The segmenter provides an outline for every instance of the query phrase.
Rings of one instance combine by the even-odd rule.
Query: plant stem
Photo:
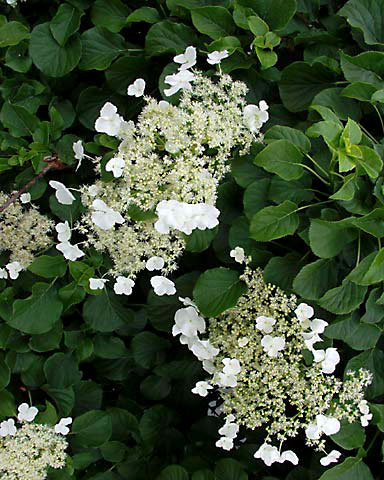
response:
[[[320,170],[327,176],[329,176],[329,174],[315,159],[308,154],[306,154],[307,158],[309,158],[317,167]]]
[[[308,170],[309,171],[325,184],[328,186],[330,186],[330,183],[328,182],[316,172],[313,169],[306,165],[301,163],[294,163],[294,165],[297,165],[302,167]]]

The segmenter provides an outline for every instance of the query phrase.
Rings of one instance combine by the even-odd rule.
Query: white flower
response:
[[[240,347],[244,347],[245,346],[249,343],[249,339],[247,337],[243,337],[239,339],[238,340],[238,344]]]
[[[224,373],[220,372],[219,374],[218,372],[218,382],[220,386],[233,388],[237,386],[237,379],[236,375],[232,374]]]
[[[328,455],[320,459],[320,461],[321,465],[326,466],[327,466],[331,463],[333,463],[338,462],[339,458],[341,455],[341,453],[340,452],[336,450],[332,450]]]
[[[97,199],[92,202],[92,208],[96,211],[92,213],[92,220],[97,226],[103,230],[109,230],[113,228],[115,223],[122,224],[126,222],[119,212],[115,211],[107,206],[104,201]]]
[[[213,389],[213,385],[212,387],[208,382],[204,381],[200,381],[196,383],[195,387],[192,390],[191,389],[192,393],[197,394],[203,397],[205,397],[209,394],[208,390]]]
[[[71,417],[67,417],[61,419],[58,424],[55,425],[54,428],[55,433],[65,435],[69,434],[70,429],[66,426],[69,425],[72,423],[72,419]]]
[[[282,337],[276,336],[274,337],[269,335],[265,335],[261,341],[261,345],[262,345],[265,352],[271,357],[275,357],[277,356],[279,351],[283,350],[285,346],[285,339]]]
[[[164,261],[161,257],[157,256],[153,256],[147,260],[146,265],[146,269],[150,271],[159,270],[161,270],[164,266]]]
[[[133,287],[134,287],[135,283],[134,281],[126,277],[122,276],[118,276],[114,285],[114,292],[119,295],[131,295]]]
[[[255,132],[259,130],[264,123],[268,121],[269,115],[267,111],[269,107],[265,101],[260,101],[258,106],[252,104],[248,105],[244,108],[244,121],[246,125],[250,130],[251,132]]]
[[[63,222],[65,223],[58,223],[55,227],[56,232],[58,233],[57,237],[60,242],[67,242],[70,240],[71,236],[71,232],[68,221]]]
[[[183,70],[176,73],[178,74],[166,75],[164,82],[172,86],[169,88],[164,90],[164,94],[167,96],[171,96],[178,92],[181,89],[191,90],[192,88],[191,83],[195,78],[194,74],[187,70]]]
[[[207,62],[212,65],[216,64],[220,64],[221,61],[229,56],[229,54],[227,50],[222,50],[224,51],[215,51],[208,54]]]
[[[222,371],[226,374],[228,374],[237,375],[241,370],[240,362],[236,359],[224,358],[221,362],[225,365]]]
[[[328,322],[325,321],[320,319],[315,318],[314,320],[310,321],[310,327],[313,333],[321,334],[324,333],[325,328],[328,326]]]
[[[19,275],[19,274],[22,270],[22,266],[21,265],[18,261],[14,261],[7,264],[5,267],[8,271],[9,273],[9,277],[13,280],[17,279]]]
[[[214,444],[218,447],[228,451],[232,449],[233,447],[233,439],[232,439],[228,437],[222,437]]]
[[[90,196],[94,197],[98,194],[99,190],[98,186],[94,185],[92,185],[88,187],[88,192]]]
[[[80,162],[83,160],[84,156],[84,149],[82,144],[82,140],[77,140],[79,141],[74,142],[72,146],[74,154],[75,159],[79,160]]]
[[[0,279],[7,279],[8,277],[8,273],[6,269],[4,268],[0,268]]]
[[[77,245],[73,245],[68,242],[63,242],[56,245],[56,249],[60,251],[64,256],[67,260],[75,261],[79,258],[80,258],[85,255],[84,254]]]
[[[261,445],[259,449],[255,452],[254,457],[263,460],[264,462],[267,466],[271,466],[274,462],[278,462],[280,458],[280,454],[276,446],[273,446],[266,443],[265,443]]]
[[[196,339],[193,343],[190,349],[193,353],[200,361],[207,360],[211,360],[219,353],[219,349],[213,347],[209,341],[210,340],[202,340]]]
[[[199,313],[199,310],[195,303],[188,297],[178,297],[178,300],[185,306],[193,306]]]
[[[297,316],[298,320],[302,322],[307,320],[311,318],[314,314],[314,309],[310,306],[304,303],[302,303],[298,305],[298,306],[295,310],[296,318]]]
[[[91,290],[94,290],[103,289],[105,285],[108,280],[106,279],[89,278],[89,286]]]
[[[361,400],[358,405],[359,410],[362,414],[360,417],[360,421],[362,426],[364,427],[368,426],[369,422],[372,418],[374,416],[370,413],[369,406],[367,400]]]
[[[296,454],[291,450],[287,450],[287,451],[282,452],[278,461],[280,462],[278,463],[283,463],[286,461],[290,461],[293,465],[297,465],[299,460]]]
[[[161,296],[165,294],[166,295],[172,295],[176,293],[176,291],[175,284],[170,280],[163,276],[153,276],[150,281],[153,288],[154,288],[155,294]]]
[[[180,68],[179,66],[179,71],[183,71],[188,69],[192,67],[196,64],[196,48],[192,46],[188,46],[185,51],[184,54],[180,54],[176,56],[173,58],[174,62],[181,64]]]
[[[363,427],[367,427],[368,425],[370,420],[372,419],[373,415],[370,413],[371,414],[367,414],[360,416],[360,420],[361,424]]]
[[[108,172],[112,172],[115,178],[118,178],[122,176],[124,169],[125,164],[124,160],[120,157],[115,157],[110,159],[107,163],[104,169]]]
[[[18,413],[17,417],[20,422],[25,421],[29,422],[33,421],[38,413],[38,408],[31,406],[30,408],[27,403],[22,403],[18,408]]]
[[[101,133],[105,133],[111,136],[118,136],[123,120],[121,116],[117,114],[117,107],[108,101],[101,109],[99,118],[95,121],[95,128],[97,132]]]
[[[141,78],[137,78],[133,83],[128,86],[127,94],[130,96],[140,97],[143,96],[146,84],[146,82]]]
[[[190,307],[183,308],[176,311],[174,318],[175,320],[175,324],[172,330],[173,337],[181,333],[188,337],[196,336],[198,332],[200,333],[204,333],[206,327],[204,318],[198,315],[198,313],[194,307],[190,306]]]
[[[364,414],[368,414],[370,412],[369,407],[367,400],[361,400],[358,405],[358,407],[361,413]]]
[[[57,181],[51,180],[50,182],[49,180],[49,185],[56,190],[55,195],[59,203],[66,205],[71,205],[75,199],[75,198],[68,188],[63,184],[62,183]]]
[[[158,107],[160,111],[164,112],[168,111],[171,105],[170,104],[170,103],[164,100],[160,100],[158,104]]]
[[[179,149],[180,149],[178,145],[174,142],[168,140],[168,142],[167,140],[164,147],[165,149],[168,153],[174,154],[178,153]]]
[[[237,435],[239,431],[239,427],[240,426],[235,423],[230,422],[226,422],[223,427],[221,427],[218,431],[219,434],[228,438],[236,438]]]
[[[271,333],[273,330],[273,326],[276,322],[275,318],[270,317],[260,316],[256,318],[256,328],[267,334]]]
[[[15,422],[14,419],[9,419],[0,423],[0,437],[5,437],[9,435],[12,436],[16,434],[17,430],[15,426]]]
[[[313,352],[313,346],[314,344],[322,341],[321,337],[316,333],[312,332],[302,332],[303,340],[304,338],[304,343],[307,349]]]
[[[310,423],[307,427],[305,432],[308,439],[314,440],[318,440],[323,432],[326,435],[332,435],[336,433],[340,430],[340,424],[339,420],[334,417],[328,417],[321,414],[316,416],[316,424]]]
[[[26,204],[24,203],[29,203],[31,200],[31,194],[29,193],[23,193],[22,195],[21,193],[20,199],[21,203]]]
[[[337,364],[340,362],[340,356],[336,348],[328,348],[325,350],[312,350],[314,357],[314,361],[317,363],[321,362],[321,371],[324,373],[330,374],[334,372]]]
[[[202,366],[205,371],[210,374],[213,375],[216,371],[217,370],[212,360],[203,360],[202,362]]]
[[[230,253],[230,257],[233,257],[237,263],[243,263],[245,258],[245,253],[243,248],[238,246],[234,248],[236,249],[231,250]]]

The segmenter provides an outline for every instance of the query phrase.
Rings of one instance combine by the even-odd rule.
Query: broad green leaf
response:
[[[311,148],[311,143],[307,136],[301,131],[287,126],[275,125],[266,132],[264,136],[265,143],[269,143],[274,140],[284,139],[289,141],[305,153],[309,152]]]
[[[341,125],[333,121],[328,120],[324,120],[314,124],[306,130],[306,134],[311,137],[318,137],[322,136],[326,142],[333,143],[338,135],[339,136],[342,131]]]
[[[374,51],[367,51],[354,56],[350,56],[342,52],[340,52],[341,67],[345,76],[346,80],[352,83],[357,82],[362,82],[374,85],[381,89],[384,86],[382,78],[384,71],[383,61],[384,57],[384,52]]]
[[[156,477],[156,480],[188,480],[189,478],[188,472],[181,466],[177,465],[170,465],[161,471],[160,475]]]
[[[355,350],[366,350],[375,347],[381,335],[381,329],[374,325],[360,322],[356,315],[351,315],[346,318],[333,323],[328,326],[325,332],[325,336],[329,338],[341,340],[348,344],[352,348]]]
[[[109,359],[113,359],[120,358],[127,355],[127,350],[123,341],[119,338],[114,336],[108,335],[103,335],[99,334],[94,337],[93,341],[94,347],[94,351],[95,355],[101,358]]]
[[[128,86],[136,79],[139,71],[140,71],[140,77],[147,81],[150,77],[149,64],[144,57],[138,56],[137,57],[131,56],[125,56],[116,60],[105,73],[106,79],[109,86],[115,91],[123,95],[126,95]]]
[[[63,221],[68,221],[71,225],[78,218],[85,209],[81,202],[80,198],[80,194],[74,191],[72,192],[76,199],[71,205],[67,205],[59,203],[55,195],[51,195],[49,199],[49,205],[52,212],[59,218]]]
[[[26,136],[31,136],[33,132],[34,132],[38,125],[38,120],[36,116],[31,113],[25,108],[19,105],[13,104],[9,101],[3,102],[3,105],[0,114],[0,119],[2,123],[5,127],[9,129],[11,134],[17,137]]]
[[[64,46],[67,41],[74,33],[78,31],[82,14],[79,10],[68,4],[64,3],[65,4],[60,5],[58,10],[56,14],[52,19],[49,24],[52,35],[56,41],[59,45]]]
[[[376,179],[379,175],[383,167],[383,162],[380,156],[376,151],[369,147],[363,145],[359,145],[359,148],[364,158],[356,160],[357,162],[366,172],[372,179]]]
[[[146,410],[140,420],[139,428],[141,436],[144,442],[151,444],[157,443],[163,439],[164,433],[171,422],[173,418],[173,411],[169,409],[162,405],[157,405]]]
[[[292,291],[292,283],[300,268],[300,256],[296,253],[289,253],[281,258],[276,256],[270,259],[264,269],[264,278],[267,283],[271,283],[278,286],[286,291]]]
[[[77,33],[67,40],[65,46],[61,46],[52,35],[49,22],[35,26],[31,34],[29,53],[35,66],[45,74],[50,77],[62,77],[67,74],[75,68],[79,62],[82,52],[82,43]]]
[[[51,285],[43,283],[35,283],[32,288],[32,292],[31,296],[23,300],[16,300],[13,305],[13,312],[12,316],[7,323],[14,328],[22,332],[32,334],[41,334],[50,331],[54,325],[59,319],[63,308],[62,304],[58,297],[57,289]]]
[[[172,53],[174,54],[183,53],[188,45],[197,45],[197,37],[193,29],[181,23],[172,22],[168,20],[164,20],[153,25],[148,32],[145,39],[145,48],[146,52],[149,56],[160,55],[166,53]]]
[[[301,178],[304,173],[304,168],[300,165],[303,155],[299,149],[294,144],[287,140],[281,139],[274,141],[257,154],[254,160],[255,165],[263,167],[267,171],[278,175],[285,180],[289,181]]]
[[[220,460],[216,463],[214,472],[216,480],[248,480],[248,475],[243,469],[240,463],[233,459],[229,458]]]
[[[63,328],[62,322],[57,322],[51,330],[43,334],[32,335],[30,340],[29,345],[31,349],[37,352],[45,352],[53,350],[58,349],[61,341]]]
[[[324,296],[319,299],[318,304],[326,310],[336,314],[346,314],[351,312],[357,308],[364,300],[367,291],[367,287],[361,286],[348,281],[343,284],[326,292]]]
[[[384,394],[384,374],[383,370],[384,358],[384,354],[379,348],[374,348],[374,349],[363,352],[349,360],[349,361],[345,369],[345,373],[349,370],[357,371],[361,368],[369,370],[373,375],[373,379],[372,384],[368,386],[365,397],[369,400],[371,400]]]
[[[347,450],[351,450],[362,447],[364,445],[366,436],[364,428],[357,422],[353,423],[343,422],[340,431],[336,434],[329,436],[337,445]]]
[[[319,93],[318,92],[315,96],[312,101],[313,104],[322,106],[327,107],[334,111],[339,118],[345,121],[352,119],[358,121],[361,115],[360,105],[352,99],[345,97],[341,96],[342,88],[336,87],[322,89]]]
[[[0,414],[3,420],[6,417],[11,417],[16,416],[16,405],[14,397],[11,393],[6,390],[2,390],[1,392],[0,390]]]
[[[296,230],[299,224],[299,218],[296,212],[298,206],[291,201],[287,200],[277,206],[265,207],[253,216],[250,226],[250,237],[257,241],[269,241],[284,237],[288,235],[292,235]]]
[[[78,365],[72,353],[64,353],[60,352],[51,356],[45,361],[44,368],[44,372],[48,385],[53,388],[64,389],[69,387],[77,383],[81,380],[82,374],[78,367]]]
[[[317,300],[325,294],[327,290],[331,289],[337,286],[338,280],[338,275],[337,266],[333,260],[327,259],[320,259],[316,261],[308,264],[303,267],[293,281],[293,287],[295,292],[302,297],[309,300]]]
[[[123,443],[115,441],[110,441],[103,444],[100,448],[100,450],[104,459],[112,463],[118,463],[122,461],[125,455],[127,447]],[[100,480],[106,479],[103,475]],[[95,478],[97,477],[92,477]]]
[[[117,33],[124,27],[127,22],[127,17],[130,11],[130,9],[123,3],[119,0],[110,0],[106,1],[102,0],[97,0],[92,4],[91,15],[91,19],[94,25],[99,27],[103,27],[112,32]]]
[[[269,31],[269,27],[268,26],[259,16],[252,15],[247,18],[248,24],[248,26],[252,33],[256,36],[263,36]]]
[[[94,131],[95,120],[99,117],[100,111],[104,104],[109,101],[115,105],[118,105],[118,96],[105,88],[101,89],[91,86],[82,91],[79,97],[76,109],[79,121],[87,128]]]
[[[311,190],[311,178],[308,176],[303,176],[300,180],[286,181],[277,176],[273,176],[271,181],[268,195],[268,199],[273,202],[279,204],[288,199],[298,205],[303,202],[309,202],[314,197],[314,193]]]
[[[367,271],[359,282],[359,284],[364,285],[369,285],[373,284],[378,283],[384,280],[384,248],[382,248],[377,254],[370,265]]]
[[[82,48],[82,53],[79,68],[82,70],[104,70],[109,67],[113,60],[126,51],[126,47],[124,39],[121,35],[112,32],[102,27],[95,27],[84,32],[81,36]]]
[[[244,294],[246,290],[246,284],[239,280],[239,276],[236,271],[221,267],[208,270],[201,274],[197,282],[193,291],[193,297],[202,314],[208,317],[215,317],[226,310],[235,306],[240,296]]]
[[[375,424],[381,432],[384,432],[384,405],[382,404],[372,404],[372,402],[369,406],[371,411],[373,415],[373,418],[371,422],[374,426]]]
[[[168,379],[166,378],[155,375],[150,375],[143,380],[140,385],[140,390],[143,396],[153,401],[158,401],[162,400],[168,396],[171,391],[171,385]]]
[[[131,343],[131,345],[134,361],[143,368],[150,368],[160,363],[162,363],[165,357],[165,352],[170,346],[170,342],[151,332],[142,332],[136,335],[135,335]]]
[[[246,5],[251,6],[256,13],[265,20],[271,30],[280,30],[284,28],[295,13],[296,9],[296,0],[255,0]]]
[[[365,275],[370,267],[378,251],[373,251],[359,262],[347,276],[345,280],[351,281],[358,284],[364,284],[363,280]]]
[[[371,98],[374,94],[376,92],[377,88],[371,84],[362,82],[354,82],[342,90],[341,95],[351,98],[357,99],[357,100],[370,102]]]
[[[186,251],[193,252],[201,252],[209,248],[211,243],[215,237],[218,231],[218,227],[214,227],[216,228],[202,230],[196,229],[189,235],[185,235],[186,243]]]
[[[36,258],[32,264],[28,268],[31,272],[37,275],[45,278],[49,278],[60,277],[64,275],[66,271],[67,265],[65,260],[62,255],[53,256],[43,255]]]
[[[144,22],[154,24],[160,21],[161,17],[157,9],[152,7],[148,7],[144,6],[139,8],[135,10],[129,15],[127,19],[127,23],[140,22]]]
[[[338,190],[332,195],[329,197],[335,200],[348,201],[352,200],[354,198],[356,191],[356,185],[354,175],[350,175],[346,177],[345,178],[345,182],[339,190]],[[358,226],[353,222],[352,221],[353,225]]]
[[[365,42],[370,45],[384,44],[384,4],[383,0],[349,0],[338,13],[338,15],[344,16],[352,27],[359,29],[363,34]]]
[[[21,41],[30,37],[29,28],[25,25],[16,21],[12,21],[0,26],[0,48],[5,48],[3,47],[18,45]]]
[[[4,358],[3,354],[1,354],[0,357],[0,391],[4,389],[9,383],[11,378],[11,371]],[[1,400],[1,395],[0,398]]]
[[[109,413],[101,411],[94,410],[85,413],[82,415],[75,418],[71,429],[74,436],[74,438],[79,445],[84,448],[89,448],[98,447],[108,441],[112,433],[112,423]]]
[[[226,8],[218,6],[208,6],[204,7],[200,7],[192,10],[191,15],[193,24],[199,32],[206,35],[215,40],[223,37],[232,35],[234,32],[236,27],[233,21],[232,16]]]
[[[349,219],[337,221],[330,221],[318,219],[312,219],[309,231],[309,237],[311,249],[318,257],[325,258],[332,258],[342,251],[345,245],[346,245],[355,239],[357,235],[357,231],[352,227]]]
[[[260,210],[270,204],[269,199],[269,193],[271,184],[271,180],[269,178],[265,178],[260,180],[257,180],[249,185],[246,189],[244,193],[243,199],[244,211],[249,220]]]
[[[319,480],[375,480],[371,473],[369,469],[366,465],[361,458],[355,458],[349,457],[341,464],[329,469],[321,476]]]
[[[361,317],[361,321],[365,323],[372,324],[380,323],[384,318],[384,307],[381,303],[382,290],[380,288],[376,288],[371,291],[367,300],[365,304],[365,314]]]
[[[265,49],[260,48],[256,46],[255,49],[258,58],[262,66],[262,69],[265,70],[270,68],[275,65],[278,59],[277,55],[275,52]]]

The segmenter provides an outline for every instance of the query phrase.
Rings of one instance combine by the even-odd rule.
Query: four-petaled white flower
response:
[[[241,367],[240,362],[236,359],[225,358],[221,361],[224,365],[223,372],[226,374],[236,375],[241,372]]]
[[[73,245],[71,244],[67,241],[68,242],[63,242],[56,245],[56,249],[60,251],[64,256],[67,260],[75,261],[83,256],[84,256],[84,252],[80,250],[80,249],[77,245]]]
[[[134,287],[135,283],[133,280],[123,276],[118,276],[114,285],[114,292],[119,295],[131,295],[133,287]]]
[[[209,340],[200,340],[197,338],[193,343],[190,349],[191,349],[192,353],[201,361],[206,360],[211,360],[219,353],[219,349],[213,347]]]
[[[268,334],[272,332],[273,330],[273,326],[276,322],[276,320],[272,317],[260,316],[256,318],[256,328],[264,333]]]
[[[188,46],[183,54],[176,55],[173,59],[173,61],[182,65],[179,67],[179,71],[183,71],[188,69],[192,67],[196,64],[196,48],[192,46]]]
[[[26,204],[24,203],[29,203],[31,200],[31,194],[29,193],[24,193],[20,195],[20,199],[21,203]]]
[[[114,227],[115,223],[122,224],[126,221],[125,220],[120,213],[107,206],[104,201],[97,199],[92,202],[92,208],[95,210],[92,214],[92,220],[97,226],[103,230],[109,230]]]
[[[164,90],[164,94],[167,96],[171,96],[178,92],[180,89],[191,90],[192,88],[191,83],[195,78],[194,74],[188,70],[182,70],[175,74],[169,75],[166,76],[164,82],[172,86],[169,88]]]
[[[72,146],[74,154],[75,159],[79,160],[80,163],[83,160],[84,156],[84,149],[82,144],[82,140],[77,140],[79,141],[74,142]]]
[[[72,418],[70,417],[65,417],[60,420],[59,423],[54,426],[54,429],[55,433],[65,435],[69,434],[70,429],[66,426],[69,425],[72,423]]]
[[[157,256],[153,256],[147,260],[146,265],[146,269],[150,271],[159,270],[161,270],[164,266],[165,262],[164,261],[161,257]]]
[[[193,392],[191,393],[197,394],[203,397],[205,397],[207,396],[209,392],[207,391],[213,389],[213,386],[208,383],[209,382],[203,381],[198,381],[195,386],[191,391]]]
[[[238,344],[241,348],[242,347],[246,346],[249,342],[249,338],[245,337],[243,337],[238,339]]]
[[[218,382],[220,386],[233,388],[237,386],[237,376],[233,374],[225,373],[221,372],[219,373],[218,374]]]
[[[92,185],[88,187],[88,191],[89,195],[93,197],[97,196],[98,192],[99,194],[99,189],[97,185]]]
[[[212,65],[219,64],[220,64],[221,61],[229,56],[229,54],[227,50],[222,50],[224,51],[214,51],[208,54],[207,62]]]
[[[75,201],[75,197],[74,196],[66,186],[60,182],[52,180],[48,183],[52,188],[56,190],[55,193],[56,199],[57,199],[59,203],[66,205],[70,205]]]
[[[63,222],[65,223],[58,223],[55,227],[56,232],[58,233],[57,237],[60,242],[67,242],[70,240],[71,236],[71,232],[68,221]]]
[[[21,265],[18,261],[14,261],[7,264],[5,266],[9,273],[9,277],[13,280],[17,279],[19,275],[19,274],[22,270],[23,269]]]
[[[176,292],[175,284],[170,280],[163,276],[153,276],[150,281],[156,295],[162,296],[163,295],[174,295]]]
[[[259,106],[251,104],[246,106],[244,109],[244,121],[247,127],[249,128],[251,132],[255,132],[259,130],[263,124],[267,122],[269,118],[269,115],[267,111],[269,107],[266,102],[262,100],[259,102]]]
[[[31,406],[31,407],[26,403],[22,403],[18,408],[18,413],[17,417],[20,422],[25,421],[29,422],[33,421],[38,413],[38,409],[35,407]]]
[[[279,336],[275,336],[265,335],[261,341],[261,345],[262,345],[265,352],[271,357],[277,357],[279,351],[283,350],[285,347],[285,340],[284,338]]]
[[[117,178],[121,177],[123,173],[125,164],[124,160],[120,157],[114,157],[109,160],[105,166],[105,170],[108,172],[112,172],[114,177]]]
[[[130,96],[140,97],[143,96],[146,84],[146,82],[141,78],[137,78],[133,83],[128,86],[127,94]]]
[[[169,110],[171,106],[170,103],[164,100],[160,100],[158,104],[158,109],[163,112],[165,112]]]
[[[303,328],[307,328],[310,324],[309,320],[314,314],[314,309],[310,306],[304,303],[302,303],[298,305],[298,306],[294,311],[298,320],[300,321]]]
[[[231,438],[236,438],[237,435],[239,431],[239,427],[240,426],[235,423],[230,422],[226,422],[223,427],[221,427],[218,431],[219,434],[226,437]]]
[[[6,269],[4,268],[0,268],[0,279],[7,279],[8,277],[8,273]]]
[[[204,333],[206,326],[204,318],[200,316],[194,307],[191,306],[177,310],[174,317],[175,321],[172,331],[173,336],[180,334],[184,335],[188,337],[193,337],[200,333]]]
[[[321,465],[326,466],[327,466],[331,463],[333,463],[338,462],[339,458],[341,455],[341,453],[340,452],[336,450],[332,450],[328,455],[320,459],[320,461]]]
[[[89,286],[91,290],[95,290],[102,289],[104,288],[106,283],[109,280],[107,279],[89,278]]]
[[[108,101],[101,109],[99,118],[95,121],[95,130],[100,133],[105,133],[111,136],[118,136],[120,130],[123,122],[123,118],[117,113],[117,107]]]
[[[307,438],[313,440],[317,440],[321,437],[322,433],[329,436],[337,433],[340,429],[340,424],[339,420],[334,417],[327,416],[320,414],[316,416],[316,423],[310,423],[307,427],[305,431]]]
[[[369,413],[361,416],[360,417],[361,426],[366,427],[369,425],[369,421],[373,418],[373,414]]]
[[[9,435],[12,436],[16,434],[17,430],[15,426],[15,422],[14,419],[9,419],[0,423],[0,437],[5,437]]]
[[[311,350],[314,356],[314,360],[317,364],[321,362],[321,370],[323,373],[330,374],[334,372],[337,364],[340,362],[340,356],[336,348],[328,348],[325,350]]]
[[[228,451],[232,449],[233,447],[233,439],[228,437],[222,437],[214,444],[218,447]]]
[[[243,263],[245,258],[245,253],[243,248],[238,246],[231,250],[230,253],[230,257],[234,258],[236,262],[241,263]]]
[[[328,325],[328,322],[324,321],[325,320],[314,318],[316,319],[311,320],[310,323],[310,327],[313,333],[321,334],[324,333],[325,329]]]
[[[361,400],[358,405],[361,414],[360,419],[361,425],[364,427],[368,426],[369,422],[372,418],[373,416],[370,412],[369,406],[367,400]]]
[[[274,462],[282,463],[289,460],[292,464],[297,465],[298,463],[298,457],[294,452],[290,450],[280,453],[276,446],[273,446],[267,443],[265,443],[255,452],[254,457],[259,458],[264,461],[267,466],[271,466]]]

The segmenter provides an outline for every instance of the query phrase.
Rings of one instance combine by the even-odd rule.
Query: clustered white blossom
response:
[[[38,413],[38,409],[23,402],[18,408],[17,420],[21,425],[17,427],[14,418],[6,419],[0,423],[0,476],[2,480],[42,480],[47,478],[47,472],[49,468],[59,469],[65,466],[67,442],[65,437],[69,432],[69,426],[72,422],[72,417],[62,418],[55,426],[33,423]]]
[[[180,299],[185,306],[176,312],[173,336],[180,335],[180,342],[186,345],[202,363],[203,369],[211,376],[197,383],[191,392],[205,397],[215,390],[219,395],[221,406],[213,401],[216,413],[225,415],[225,425],[218,431],[221,436],[215,445],[226,450],[233,448],[235,439],[241,426],[251,429],[263,428],[266,434],[264,442],[253,455],[268,465],[288,461],[296,465],[300,460],[293,450],[282,450],[283,442],[304,432],[307,445],[326,454],[320,461],[323,467],[338,461],[341,453],[335,450],[327,454],[325,437],[336,434],[340,430],[342,420],[351,423],[359,420],[362,426],[367,426],[372,417],[368,403],[364,398],[364,390],[372,381],[372,374],[364,369],[346,372],[346,378],[343,382],[333,375],[340,358],[336,348],[315,349],[314,344],[322,341],[321,335],[328,324],[325,320],[314,318],[314,308],[304,303],[298,304],[295,296],[287,296],[279,288],[264,282],[261,269],[250,270],[248,257],[245,261],[245,272],[239,277],[246,283],[248,290],[239,300],[235,307],[226,311],[217,318],[205,320],[194,303],[189,299]],[[312,354],[312,364],[306,363],[304,355],[309,350]],[[240,252],[234,248],[233,258]]]

